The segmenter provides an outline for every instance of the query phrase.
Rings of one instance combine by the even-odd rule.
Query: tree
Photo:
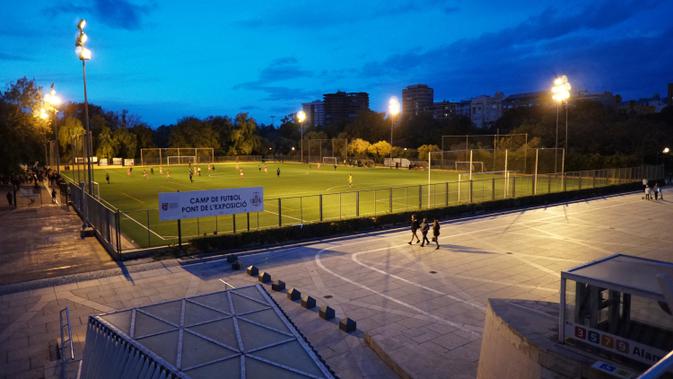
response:
[[[96,152],[96,156],[100,158],[105,158],[109,160],[115,156],[116,150],[116,142],[112,134],[111,130],[107,127],[103,127],[99,133],[97,138],[98,142]]]
[[[116,155],[123,158],[135,158],[137,149],[137,141],[135,135],[130,132],[127,128],[117,128],[113,133],[113,137],[114,143],[116,147]]]
[[[421,160],[427,161],[429,153],[442,151],[441,150],[438,145],[430,145],[426,144],[418,147],[417,152],[418,150],[418,159]]]
[[[368,153],[375,157],[382,158],[389,157],[392,147],[389,142],[385,141],[379,141],[370,145],[367,149]]]
[[[345,126],[344,130],[350,138],[361,138],[367,140],[383,140],[389,138],[390,134],[390,123],[384,119],[384,115],[385,114],[371,111],[363,111],[358,114],[355,119]]]
[[[254,118],[249,117],[247,113],[240,113],[236,116],[233,130],[230,139],[230,144],[228,152],[229,155],[251,155],[255,149],[259,149],[261,144],[256,130],[257,127]]]
[[[352,156],[359,157],[363,157],[367,154],[370,144],[368,141],[358,138],[356,138],[349,143],[348,148],[348,154]]]
[[[68,117],[63,120],[63,124],[58,128],[58,139],[61,150],[61,156],[72,158],[78,156],[84,156],[84,151],[83,138],[85,134],[85,131],[80,120],[74,117]]]

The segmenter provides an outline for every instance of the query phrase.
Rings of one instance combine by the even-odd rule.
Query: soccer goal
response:
[[[181,165],[194,164],[198,161],[196,156],[184,156],[180,155],[182,156],[168,156],[167,159],[167,165]]]
[[[322,157],[322,164],[327,165],[336,165],[338,164],[338,160],[337,157]]]
[[[480,172],[484,172],[484,162],[482,161],[455,161],[454,163],[455,167],[454,167],[456,171]]]
[[[140,164],[144,166],[149,165],[180,164],[184,164],[189,163],[193,158],[195,161],[191,163],[214,163],[214,148],[141,148],[140,153]],[[188,157],[184,159],[181,157]]]

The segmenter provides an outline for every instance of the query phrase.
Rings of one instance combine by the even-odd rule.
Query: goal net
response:
[[[167,159],[167,165],[180,165],[193,164],[197,163],[197,156],[168,156]]]
[[[145,165],[183,164],[188,163],[190,159],[194,159],[193,163],[214,163],[214,148],[141,148],[140,153],[140,164]],[[180,157],[189,157],[184,159]],[[182,163],[177,162],[182,161]]]
[[[338,164],[338,160],[337,157],[323,157],[322,160],[322,164],[327,165],[336,165]]]
[[[482,161],[455,161],[454,163],[455,167],[454,167],[456,171],[477,172],[483,172],[484,170],[484,162]]]

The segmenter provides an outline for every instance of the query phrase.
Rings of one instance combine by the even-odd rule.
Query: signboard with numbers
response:
[[[637,361],[651,365],[666,355],[666,352],[660,350],[644,344],[610,334],[606,332],[589,328],[585,326],[576,324],[567,321],[565,327],[566,336],[571,339],[586,343],[627,357]]]

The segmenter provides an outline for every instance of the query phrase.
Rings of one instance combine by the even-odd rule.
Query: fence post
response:
[[[360,195],[360,191],[357,191],[356,194],[356,217],[359,217],[360,212],[359,211],[360,200],[359,202]]]
[[[282,226],[282,213],[281,198],[278,198],[278,223],[279,227]]]
[[[473,201],[473,181],[474,180],[470,179],[469,184],[469,202],[472,203]]]
[[[247,230],[249,233],[250,229],[250,213],[248,212],[246,214],[247,226]]]
[[[232,214],[232,230],[233,234],[236,234],[237,229],[236,226],[236,213]]]
[[[532,184],[531,193],[532,195],[536,195],[537,191],[537,175],[536,175],[531,178],[532,180]]]
[[[512,179],[513,186],[512,191],[512,198],[516,198],[516,177],[515,175]]]
[[[495,200],[495,177],[493,177],[492,180],[492,200]]]
[[[445,206],[448,207],[449,201],[449,182],[445,182]]]
[[[581,190],[582,188],[582,172],[579,172],[578,177],[579,177],[578,184],[578,189]]]
[[[181,223],[181,219],[179,219],[177,220],[178,238],[178,246],[181,250],[182,248],[182,232]]]
[[[592,188],[595,188],[596,186],[596,170],[593,170],[592,175]]]
[[[303,224],[303,196],[301,196],[299,197],[300,201],[300,224],[304,225]]]
[[[319,196],[319,210],[320,220],[322,223],[323,219],[323,196],[321,193]]]
[[[393,202],[392,187],[390,187],[389,190],[389,213],[393,214]]]
[[[417,195],[418,203],[418,209],[422,209],[422,193],[423,193],[422,189],[422,185],[419,185],[418,188],[418,197]]]
[[[117,254],[121,254],[122,250],[120,237],[121,233],[120,228],[120,211],[118,208],[115,213],[115,233],[117,245]]]
[[[548,185],[548,189],[547,193],[551,193],[551,185],[552,179],[551,179],[552,177],[548,175],[547,174]],[[556,173],[554,173],[554,178],[556,178]]]
[[[147,209],[146,212],[147,231],[148,247],[151,247],[151,243],[150,226],[149,209]]]

